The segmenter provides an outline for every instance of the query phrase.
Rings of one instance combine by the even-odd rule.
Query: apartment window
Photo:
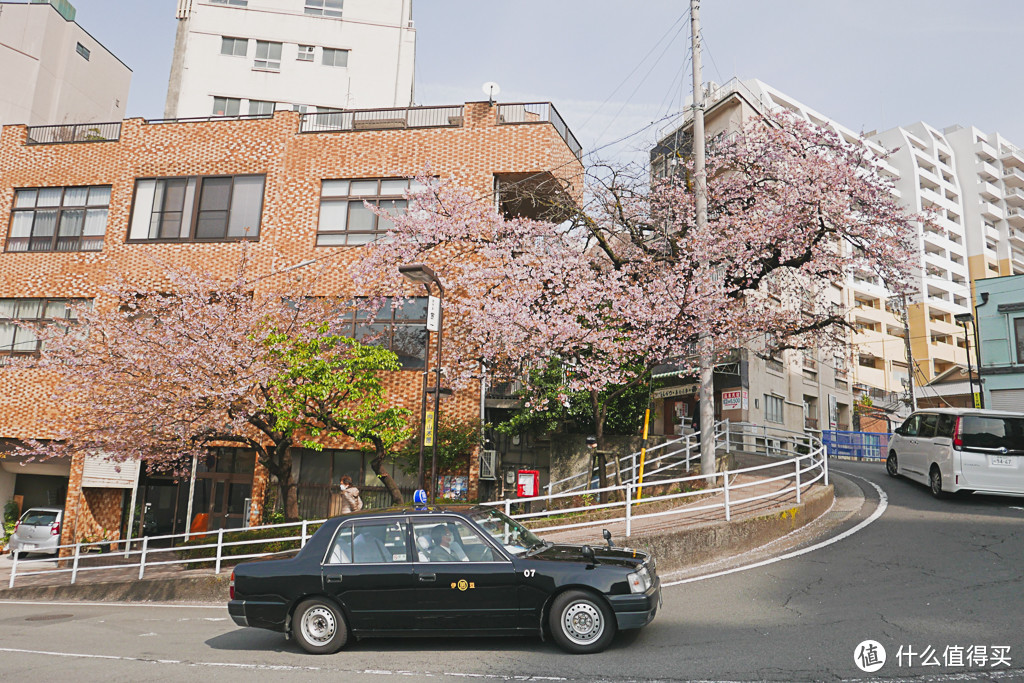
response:
[[[60,187],[25,189],[16,189],[9,235],[6,246],[7,252],[52,252],[97,251],[102,250],[111,192],[111,186],[95,186],[91,187]]]
[[[257,41],[254,65],[255,69],[279,70],[281,65],[281,56],[282,44],[277,42]]]
[[[91,53],[90,50],[80,43],[76,43],[76,52],[81,56],[88,61],[90,58]]]
[[[236,116],[240,114],[241,100],[238,98],[214,97],[213,116]]]
[[[311,45],[298,45],[298,60],[311,62],[314,61],[315,51],[315,46]]]
[[[780,397],[765,394],[765,418],[767,422],[780,423],[784,422],[783,412],[784,404],[784,400]]]
[[[129,236],[129,241],[223,241],[241,239],[258,239],[259,233],[265,175],[244,175],[240,176],[219,176],[140,179],[136,182]]]
[[[248,111],[249,115],[265,115],[272,114],[275,110],[275,103],[271,101],[267,101],[249,100],[249,107]]]
[[[305,4],[304,13],[310,15],[339,18],[342,16],[343,0],[305,0]]]
[[[248,40],[243,38],[222,37],[222,41],[221,54],[224,55],[245,57],[247,53]]]
[[[403,369],[423,369],[425,365],[427,334],[426,327],[427,297],[415,297],[403,301],[397,308],[393,308],[391,298],[386,299],[371,323],[369,322],[370,314],[366,311],[358,309],[348,315],[349,323],[343,323],[340,329],[341,333],[367,345],[373,345],[393,351],[398,357]]]
[[[45,324],[63,324],[66,328],[68,323],[77,320],[77,315],[68,304],[80,304],[89,302],[84,299],[19,298],[17,299],[0,299],[0,356],[6,356],[38,353],[42,345],[34,330],[21,327],[16,323]]]
[[[1016,318],[1014,321],[1016,349],[1017,364],[1024,364],[1024,318]]]
[[[393,223],[385,216],[378,216],[366,206],[364,202],[382,209],[393,215],[406,209],[408,204],[403,194],[410,189],[415,190],[420,187],[418,182],[405,179],[371,179],[367,180],[323,180],[317,240],[317,246],[352,245],[366,244],[373,241],[392,227]]]
[[[213,4],[221,4],[235,6],[246,7],[249,0],[208,0]]]
[[[348,50],[324,48],[322,61],[323,65],[339,67],[346,67],[348,59]]]

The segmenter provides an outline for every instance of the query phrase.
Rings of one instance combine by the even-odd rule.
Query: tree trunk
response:
[[[601,410],[599,400],[599,392],[595,390],[591,390],[591,404],[595,427],[595,435],[597,442],[597,449],[596,453],[598,464],[599,488],[603,489],[608,486],[607,467],[606,454],[604,448],[604,438],[603,434],[604,418],[604,411]],[[608,502],[608,491],[602,491],[599,495],[599,502],[603,504]]]
[[[300,521],[298,502],[297,484],[292,474],[292,465],[291,454],[287,447],[281,448],[275,448],[275,455],[277,455],[280,466],[277,473],[281,498],[286,522],[295,522]]]
[[[384,469],[384,461],[387,454],[379,445],[376,449],[375,457],[371,461],[371,467],[390,495],[394,505],[404,505],[404,500],[402,494],[394,480]]]

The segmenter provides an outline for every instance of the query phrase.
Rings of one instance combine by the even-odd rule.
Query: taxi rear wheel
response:
[[[549,625],[552,636],[559,646],[570,653],[585,654],[600,652],[608,647],[615,635],[616,625],[613,614],[605,602],[593,594],[583,591],[574,590],[565,592],[557,596],[552,603],[549,615]]]
[[[297,607],[293,616],[291,627],[293,637],[302,648],[311,654],[330,654],[336,652],[344,646],[348,637],[348,629],[340,609],[332,603],[323,599],[311,599],[303,602]]]

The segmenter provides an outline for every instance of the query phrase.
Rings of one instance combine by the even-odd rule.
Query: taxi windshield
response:
[[[473,521],[486,531],[509,552],[515,555],[519,555],[535,548],[544,546],[545,542],[523,525],[495,509],[491,509],[478,511],[471,514]]]

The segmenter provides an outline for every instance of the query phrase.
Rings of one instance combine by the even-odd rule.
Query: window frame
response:
[[[281,70],[283,44],[281,42],[273,41],[256,40],[256,49],[254,55],[253,70],[274,71],[276,72]],[[267,55],[261,56],[260,54],[262,46],[266,46]],[[274,46],[276,46],[276,59],[273,54]]]
[[[341,48],[333,48],[323,47],[321,50],[321,65],[326,66],[340,68],[347,68],[350,50]],[[340,53],[344,55],[344,64],[337,64],[337,57]],[[328,55],[331,55],[332,59],[328,63]]]
[[[765,394],[765,421],[777,424],[784,424],[785,418],[784,411],[785,405],[785,401],[783,397],[776,396],[772,394]],[[777,415],[778,419],[773,419],[776,413],[776,411],[773,405],[777,408]]]
[[[248,100],[248,116],[259,116],[272,115],[276,108],[276,102],[272,101],[258,100]],[[261,111],[267,107],[263,105],[269,105],[269,111]],[[253,105],[257,105],[255,109]]]
[[[357,297],[353,311],[337,318],[336,324],[342,333],[362,344],[392,351],[398,355],[402,370],[422,370],[426,368],[426,338],[424,341],[422,357],[416,356],[420,363],[410,363],[402,360],[408,356],[397,353],[395,346],[395,334],[399,329],[406,328],[423,329],[425,338],[427,297],[409,297],[406,306],[394,309],[391,298],[386,298],[381,307],[373,318],[373,326],[385,326],[386,343],[382,343],[381,335],[376,335],[378,339],[373,339],[374,335],[360,334],[358,327],[367,325],[371,317],[369,313],[359,308],[358,301],[366,301],[369,297]],[[424,310],[424,318],[399,317],[405,307],[411,307],[415,310],[422,306]],[[400,347],[400,351],[408,350]]]
[[[59,253],[98,252],[103,250],[109,219],[109,209],[112,198],[112,185],[75,185],[71,186],[60,186],[15,188],[11,204],[11,213],[4,248],[5,253]],[[60,234],[64,212],[79,211],[83,213],[80,233],[77,236],[77,245],[75,249],[58,250],[58,240],[70,238]],[[33,241],[43,239],[33,235],[37,212],[55,210],[56,215],[49,247],[45,249],[31,249]],[[89,211],[97,211],[101,209],[106,210],[107,214],[104,220],[102,234],[88,236],[90,240],[98,240],[99,248],[82,249],[87,215]],[[31,213],[33,217],[26,250],[11,250],[12,240],[22,240],[27,238],[13,236],[16,215]],[[60,189],[61,193],[60,201],[55,207],[38,207],[38,191]],[[86,190],[86,203],[81,205],[65,205],[65,199],[69,190]],[[37,198],[32,208],[17,208],[18,192],[37,192]],[[107,189],[107,199],[105,204],[90,204],[88,198],[94,190]]]
[[[337,527],[321,561],[321,567],[354,565],[363,566],[390,565],[411,565],[413,552],[410,552],[410,537],[411,525],[410,521],[405,515],[392,517],[375,517],[346,520]],[[388,562],[356,562],[354,555],[354,541],[359,534],[354,530],[362,526],[390,526],[396,524],[401,526],[405,544],[405,559]],[[351,540],[350,549],[351,549],[349,562],[335,563],[329,562],[339,538],[348,530]]]
[[[16,332],[25,329],[16,325],[15,321],[43,325],[61,325],[57,318],[46,316],[46,310],[52,304],[59,303],[65,305],[65,316],[63,320],[67,323],[66,328],[70,330],[70,325],[75,324],[78,319],[70,305],[86,304],[91,303],[91,299],[79,297],[6,297],[0,298],[0,302],[14,302],[31,301],[40,302],[42,313],[41,317],[34,318],[14,317],[10,318],[0,317],[0,324],[15,323]],[[10,348],[0,347],[0,358],[31,356],[38,356],[42,349],[42,341],[33,331],[34,341],[32,350],[15,350],[16,335],[12,340]]]
[[[315,16],[325,18],[339,19],[343,17],[344,7],[344,0],[340,0],[341,7],[336,9],[327,7],[328,0],[305,0],[303,14],[310,16]]]
[[[232,175],[146,177],[135,178],[126,244],[180,243],[219,243],[241,241],[259,241],[262,230],[262,215],[265,202],[266,186],[266,174],[236,174]],[[178,224],[178,237],[160,237],[132,238],[132,231],[135,224],[140,183],[154,180],[157,183],[171,181],[185,181],[185,195]],[[258,220],[253,235],[229,236],[231,218],[235,193],[235,182],[236,178],[262,178],[259,205],[256,211]],[[232,182],[228,195],[225,222],[225,233],[223,237],[197,237],[200,215],[205,212],[221,211],[221,209],[202,209],[203,184],[211,180],[219,180],[230,178]],[[158,189],[154,189],[153,201],[148,208],[149,232],[153,230],[153,217],[156,211]],[[188,237],[180,237],[182,223],[187,215],[189,219]],[[192,191],[191,207],[186,211],[189,192],[189,181],[195,180],[195,185]],[[173,210],[161,209],[159,213],[174,213]],[[167,194],[166,183],[162,191],[165,199]]]
[[[382,203],[397,202],[405,202],[404,208],[408,210],[408,201],[405,196],[407,192],[415,191],[419,188],[415,179],[401,178],[337,178],[337,179],[321,179],[321,190],[318,213],[315,247],[351,247],[362,246],[376,241],[387,234],[387,229],[380,230],[380,217],[373,213],[373,227],[368,230],[352,230],[348,228],[352,214],[350,205],[354,203],[363,206],[364,201],[379,207]],[[321,225],[324,219],[324,204],[346,204],[344,229],[322,229]],[[351,183],[377,182],[376,192],[368,194],[352,194]],[[333,194],[325,197],[325,186],[330,183],[350,183],[346,194]],[[401,192],[396,194],[383,192],[383,183],[404,181],[407,185]],[[321,243],[321,236],[344,236],[344,241],[339,243]],[[351,241],[351,236],[369,236],[365,241]]]
[[[224,56],[240,57],[243,58],[247,57],[248,45],[249,39],[230,36],[222,36],[222,42],[220,54]],[[231,51],[227,52],[225,50],[228,44],[228,41],[231,41]],[[244,48],[240,54],[236,51],[240,43]]]
[[[298,44],[297,61],[308,62],[315,62],[316,49],[316,45],[310,45]]]
[[[1024,366],[1024,317],[1018,317],[1013,319],[1013,326],[1015,335],[1016,349],[1016,363]]]
[[[240,116],[242,98],[225,97],[221,96],[214,96],[212,116]],[[224,113],[218,113],[218,100],[223,100],[225,104]],[[238,108],[234,113],[230,113],[232,103]]]
[[[91,61],[91,50],[79,42],[76,42],[76,53],[82,57],[87,61]]]

